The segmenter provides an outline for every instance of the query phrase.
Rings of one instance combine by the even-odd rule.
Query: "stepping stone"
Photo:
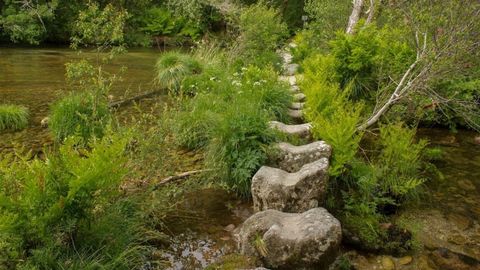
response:
[[[295,94],[298,93],[300,93],[300,89],[298,85],[292,85],[290,89],[291,92]]]
[[[295,94],[294,97],[295,102],[304,102],[306,99],[306,95],[302,93],[297,93],[299,94]]]
[[[296,81],[296,77],[294,76],[279,76],[279,80],[282,81],[284,81],[288,83],[292,86],[297,84]]]
[[[312,127],[309,123],[294,125],[289,125],[276,121],[270,121],[269,124],[270,128],[274,129],[283,133],[287,135],[293,136],[297,136],[300,138],[308,139],[311,138],[311,131]]]
[[[283,52],[280,54],[282,58],[284,63],[288,64],[292,62],[293,58],[293,56],[288,52]]]
[[[241,253],[248,256],[258,256],[264,263],[266,267],[277,269],[326,269],[330,263],[334,261],[338,253],[341,240],[341,226],[339,221],[334,217],[324,208],[315,208],[303,213],[285,213],[275,210],[268,210],[261,212],[255,214],[245,221],[241,227],[238,234],[238,243]]]
[[[291,173],[299,171],[304,165],[313,162],[322,158],[330,158],[332,151],[332,147],[323,141],[317,141],[312,143],[300,146],[295,146],[291,144],[284,142],[279,143],[275,146],[276,150],[270,159],[276,167]]]
[[[287,64],[289,65],[285,65],[284,70],[285,68],[285,74],[291,76],[295,75],[297,72],[300,66],[301,65],[295,64]]]
[[[289,108],[292,109],[299,110],[304,108],[305,103],[295,102],[294,102],[290,104]]]
[[[304,118],[303,111],[301,110],[296,110],[288,109],[287,113],[289,117],[293,120],[293,122],[298,124],[303,123],[304,123]]]
[[[328,174],[329,162],[327,158],[321,158],[319,160],[303,165],[299,171],[292,173],[287,172],[281,169],[266,166],[262,166],[252,178],[251,190],[255,211],[261,211],[269,209],[273,209],[285,212],[296,213],[305,211],[319,206],[324,200],[328,182]]]

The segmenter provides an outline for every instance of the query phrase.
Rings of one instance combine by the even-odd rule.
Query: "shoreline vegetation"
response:
[[[418,125],[429,125],[480,130],[480,66],[478,54],[479,4],[466,1],[436,1],[430,10],[426,4],[391,1],[318,1],[194,1],[177,0],[161,1],[142,0],[127,4],[114,1],[39,1],[35,7],[11,2],[0,4],[1,41],[36,44],[49,41],[68,42],[80,59],[66,64],[65,78],[71,93],[51,104],[48,126],[55,143],[42,159],[18,152],[5,154],[0,159],[0,269],[164,269],[171,266],[161,253],[169,248],[171,237],[168,221],[175,213],[189,192],[212,187],[225,190],[240,200],[249,201],[252,196],[252,178],[263,165],[270,164],[279,150],[275,148],[281,141],[298,148],[311,140],[324,142],[332,148],[320,208],[341,223],[342,243],[363,252],[407,256],[421,250],[422,245],[412,225],[396,216],[407,206],[416,205],[428,190],[428,186],[443,177],[435,165],[444,158],[442,151],[416,136]],[[155,66],[154,85],[168,93],[169,101],[159,107],[129,115],[128,124],[124,124],[109,104],[111,87],[122,83],[122,72],[107,72],[105,66],[133,45],[161,46],[172,40],[192,40],[192,49],[160,53]],[[231,253],[208,269],[236,269],[268,264],[268,249],[260,234],[251,241],[257,256]],[[0,131],[17,131],[29,125],[29,113],[26,107],[0,104]],[[272,128],[270,121],[298,125],[298,118],[304,119],[312,138],[289,137]],[[334,264],[337,269],[354,269],[347,256],[339,256]],[[284,48],[289,48],[295,71],[285,64]],[[81,54],[85,47],[97,55],[88,59]],[[301,115],[292,114],[292,105],[301,109]]]

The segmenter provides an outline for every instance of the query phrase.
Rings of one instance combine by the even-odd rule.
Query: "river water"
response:
[[[440,129],[421,129],[418,136],[430,139],[432,145],[440,147],[444,152],[443,160],[436,164],[444,178],[433,180],[425,188],[425,195],[420,204],[403,210],[399,217],[410,222],[422,242],[422,248],[416,254],[412,254],[412,262],[403,265],[398,258],[392,258],[397,269],[480,269],[479,265],[472,259],[480,260],[480,146],[475,144],[473,139],[477,134],[466,131],[455,133]],[[15,144],[23,145],[28,149],[37,149],[52,142],[47,129],[40,127],[40,120],[48,114],[51,103],[68,92],[64,79],[65,63],[80,58],[75,52],[67,48],[0,48],[0,103],[8,103],[22,105],[28,107],[31,113],[29,128],[19,132],[0,132],[0,152],[11,150]],[[163,254],[163,259],[171,263],[170,269],[201,269],[228,254],[236,253],[231,231],[252,214],[251,205],[220,189],[199,191],[189,195],[181,208],[191,210],[188,218],[169,220],[172,237],[172,246],[170,252]],[[107,70],[114,71],[123,66],[127,67],[123,82],[114,87],[112,94],[116,100],[150,90],[152,86],[154,64],[161,51],[150,49],[133,49],[107,66]],[[385,269],[381,262],[384,258],[377,255],[365,254],[353,258],[359,269]],[[85,53],[89,57],[93,57],[93,53]]]
[[[51,103],[60,97],[65,96],[70,90],[66,87],[65,76],[65,64],[81,58],[75,51],[65,47],[31,48],[18,48],[0,47],[0,103],[23,105],[29,109],[31,116],[28,128],[19,132],[6,132],[0,133],[0,150],[11,150],[15,144],[23,145],[29,149],[40,149],[46,144],[51,144],[51,139],[47,130],[40,126],[40,122],[44,117],[48,116]],[[111,93],[115,100],[153,89],[152,83],[155,62],[161,51],[153,49],[130,49],[128,53],[119,56],[111,63],[106,66],[106,72],[118,72],[122,66],[128,68],[122,75],[123,81],[114,85]],[[80,56],[89,59],[94,59],[96,54],[86,51]]]

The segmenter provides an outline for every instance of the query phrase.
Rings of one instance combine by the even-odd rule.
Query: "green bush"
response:
[[[189,75],[197,74],[202,72],[203,67],[201,63],[191,55],[175,51],[171,51],[162,54],[157,61],[155,68],[156,70],[155,84],[162,88],[168,89],[177,93],[179,92],[182,81]]]
[[[52,105],[49,123],[49,127],[53,134],[55,139],[59,142],[64,141],[68,136],[77,135],[86,143],[90,138],[95,137],[99,138],[103,136],[105,128],[110,121],[111,115],[106,99],[102,97],[95,97],[94,94],[83,93],[81,94],[72,94],[60,100]]]
[[[23,129],[28,126],[29,114],[28,109],[22,106],[10,105],[0,105],[0,131],[7,130],[19,130]]]
[[[258,3],[250,6],[242,10],[239,20],[239,24],[240,36],[238,42],[242,58],[245,64],[255,64],[259,66],[262,66],[268,63],[272,64],[278,62],[278,55],[273,51],[281,45],[282,40],[288,36],[288,28],[281,18],[277,10],[269,8],[262,4]]]
[[[219,122],[213,127],[211,141],[207,149],[207,156],[211,166],[218,169],[217,173],[226,185],[240,194],[247,197],[250,194],[251,178],[256,171],[265,163],[267,156],[265,151],[267,146],[274,141],[274,135],[267,123],[269,119],[267,114],[258,103],[248,98],[241,97],[237,97],[237,101],[231,104],[223,114]]]
[[[405,201],[415,199],[418,195],[421,186],[425,180],[421,176],[426,165],[424,152],[426,145],[425,141],[416,142],[414,136],[416,130],[404,128],[402,124],[396,124],[380,125],[378,142],[374,143],[373,149],[368,156],[360,152],[360,144],[365,134],[357,129],[363,121],[365,117],[362,103],[350,100],[352,82],[342,89],[337,79],[337,74],[334,68],[336,59],[331,55],[314,55],[304,61],[305,75],[302,84],[302,88],[307,96],[306,118],[313,123],[313,134],[316,139],[321,139],[332,145],[333,151],[331,166],[329,172],[332,177],[329,186],[327,205],[331,210],[337,213],[350,238],[360,239],[363,248],[393,252],[402,252],[411,247],[411,236],[405,235],[400,238],[396,237],[402,234],[397,227],[389,231],[383,230],[379,225],[384,222],[388,222],[388,216],[396,211]]]
[[[123,134],[119,134],[106,137],[88,145],[90,150],[74,148],[79,141],[75,138],[68,139],[60,148],[58,153],[47,157],[45,161],[12,156],[4,157],[0,160],[0,268],[15,269],[128,269],[138,266],[139,251],[134,246],[138,232],[136,208],[131,201],[119,198],[119,187],[127,171],[125,150],[130,136]]]

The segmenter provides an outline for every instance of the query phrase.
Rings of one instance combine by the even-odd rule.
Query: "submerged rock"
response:
[[[303,165],[313,162],[322,158],[330,158],[332,151],[331,146],[327,144],[323,141],[317,141],[312,143],[300,146],[295,146],[288,143],[283,142],[279,143],[275,147],[277,151],[273,154],[271,158],[274,165],[279,168],[288,172],[292,173],[300,170]]]
[[[270,121],[269,124],[270,128],[274,129],[287,135],[292,136],[297,136],[300,138],[308,139],[311,138],[311,131],[312,127],[309,123],[294,125],[289,125],[276,121]]]
[[[315,208],[303,213],[285,213],[275,210],[268,210],[257,213],[245,221],[238,233],[239,248],[241,253],[248,256],[259,256],[267,267],[278,269],[324,269],[335,260],[341,240],[341,227],[340,222],[336,219],[324,208]]]
[[[461,255],[480,261],[480,224],[475,220],[458,214],[452,213],[445,215],[438,210],[428,210],[424,209],[422,210],[412,211],[402,214],[402,219],[409,220],[409,223],[414,224],[417,228],[417,234],[420,241],[429,249],[437,249],[442,248]]]
[[[478,145],[480,145],[480,136],[476,136],[474,139],[474,143]]]
[[[293,173],[289,173],[281,169],[264,166],[253,176],[251,190],[255,211],[261,211],[269,209],[274,209],[286,212],[302,212],[312,208],[316,207],[323,202],[328,181],[328,172],[329,162],[327,158],[322,158],[314,162],[306,164],[297,172]]]

